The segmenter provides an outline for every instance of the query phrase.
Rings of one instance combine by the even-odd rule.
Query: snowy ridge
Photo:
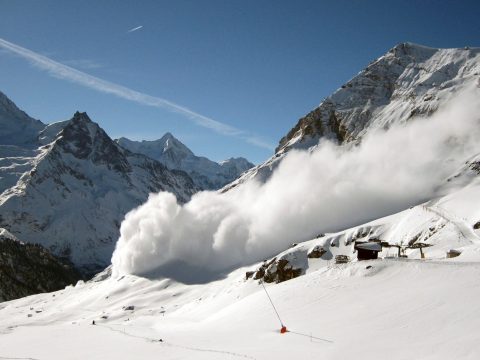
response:
[[[0,144],[5,145],[31,146],[36,144],[36,138],[39,132],[45,128],[45,124],[28,116],[25,112],[21,111],[6,95],[0,92]]]
[[[143,155],[131,153],[114,143],[99,126],[91,121],[86,114],[77,112],[71,120],[47,126],[39,135],[40,142],[47,143],[33,152],[25,169],[14,186],[4,191],[0,199],[0,224],[24,242],[41,244],[56,254],[70,259],[73,263],[86,272],[96,271],[108,265],[118,236],[119,225],[126,213],[146,200],[149,193],[164,190],[173,192],[181,202],[187,201],[198,189],[187,175],[180,171],[170,171],[158,162]]]
[[[318,107],[300,119],[296,125],[281,139],[275,155],[263,163],[249,170],[241,178],[226,186],[222,191],[226,191],[253,177],[260,181],[265,181],[283,158],[288,150],[293,148],[306,149],[316,146],[321,139],[335,140],[339,143],[357,142],[372,129],[387,128],[393,124],[403,124],[415,117],[427,117],[435,113],[439,106],[447,101],[471,83],[480,84],[480,48],[444,49],[436,49],[410,43],[401,43],[373,62],[348,82],[320,103]]]
[[[154,141],[133,141],[126,138],[121,138],[116,141],[119,145],[133,152],[143,154],[164,164],[167,168],[185,171],[194,181],[199,188],[207,190],[215,190],[220,188],[238,178],[241,174],[254,166],[244,158],[232,158],[218,163],[203,157],[196,156],[193,152],[170,133],[166,133],[162,138]]]
[[[37,136],[46,126],[41,122],[30,117],[24,112],[19,109],[6,95],[0,92],[0,193],[9,188],[15,185],[19,178],[33,167],[33,160],[38,153],[37,148]]]

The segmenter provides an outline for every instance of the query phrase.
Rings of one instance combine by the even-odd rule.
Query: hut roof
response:
[[[380,243],[376,242],[367,242],[363,243],[357,243],[355,246],[356,249],[360,249],[374,251],[382,251],[382,246]]]

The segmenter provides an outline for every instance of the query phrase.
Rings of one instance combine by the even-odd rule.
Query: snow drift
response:
[[[212,192],[199,192],[185,205],[179,205],[174,195],[164,192],[151,195],[146,203],[128,213],[121,226],[121,235],[112,258],[114,275],[129,274],[143,275],[158,271],[170,264],[181,263],[202,271],[225,271],[234,267],[255,262],[279,252],[292,243],[309,239],[320,233],[338,230],[395,212],[439,194],[446,178],[459,169],[466,159],[479,152],[480,118],[480,90],[476,87],[470,87],[427,119],[414,119],[404,126],[396,125],[387,130],[372,131],[363,138],[359,145],[339,146],[329,141],[323,141],[312,151],[290,151],[266,184],[252,181],[223,194]]]

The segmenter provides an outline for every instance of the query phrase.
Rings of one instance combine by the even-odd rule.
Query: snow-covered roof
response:
[[[368,242],[364,243],[359,243],[355,245],[355,248],[360,249],[375,251],[382,251],[382,247],[380,243],[374,242]]]

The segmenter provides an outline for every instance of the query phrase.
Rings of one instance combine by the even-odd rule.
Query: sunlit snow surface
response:
[[[204,284],[185,285],[168,279],[151,280],[130,275],[85,283],[55,293],[38,295],[0,304],[0,358],[65,359],[220,359],[239,358],[262,359],[343,359],[353,357],[360,359],[373,359],[386,356],[390,359],[478,359],[480,355],[480,247],[479,230],[473,230],[472,224],[480,219],[480,211],[471,200],[480,197],[480,186],[475,178],[470,184],[443,197],[368,224],[299,244],[283,253],[302,265],[303,253],[319,244],[330,250],[327,259],[307,259],[306,275],[277,285],[267,284],[268,291],[278,310],[283,322],[291,332],[279,334],[280,324],[261,285],[257,281],[245,280],[245,271],[256,269],[257,265],[236,270],[223,279]],[[420,232],[422,241],[435,245],[424,250],[428,259],[422,261],[417,250],[410,250],[408,259],[384,258],[394,254],[397,249],[381,252],[383,259],[337,265],[330,260],[335,254],[354,256],[350,242],[357,234],[366,232],[392,242],[402,243]],[[445,252],[452,248],[462,251],[462,255],[453,259],[445,259]],[[128,306],[134,306],[134,310],[124,310]],[[432,236],[429,228],[437,229]]]

